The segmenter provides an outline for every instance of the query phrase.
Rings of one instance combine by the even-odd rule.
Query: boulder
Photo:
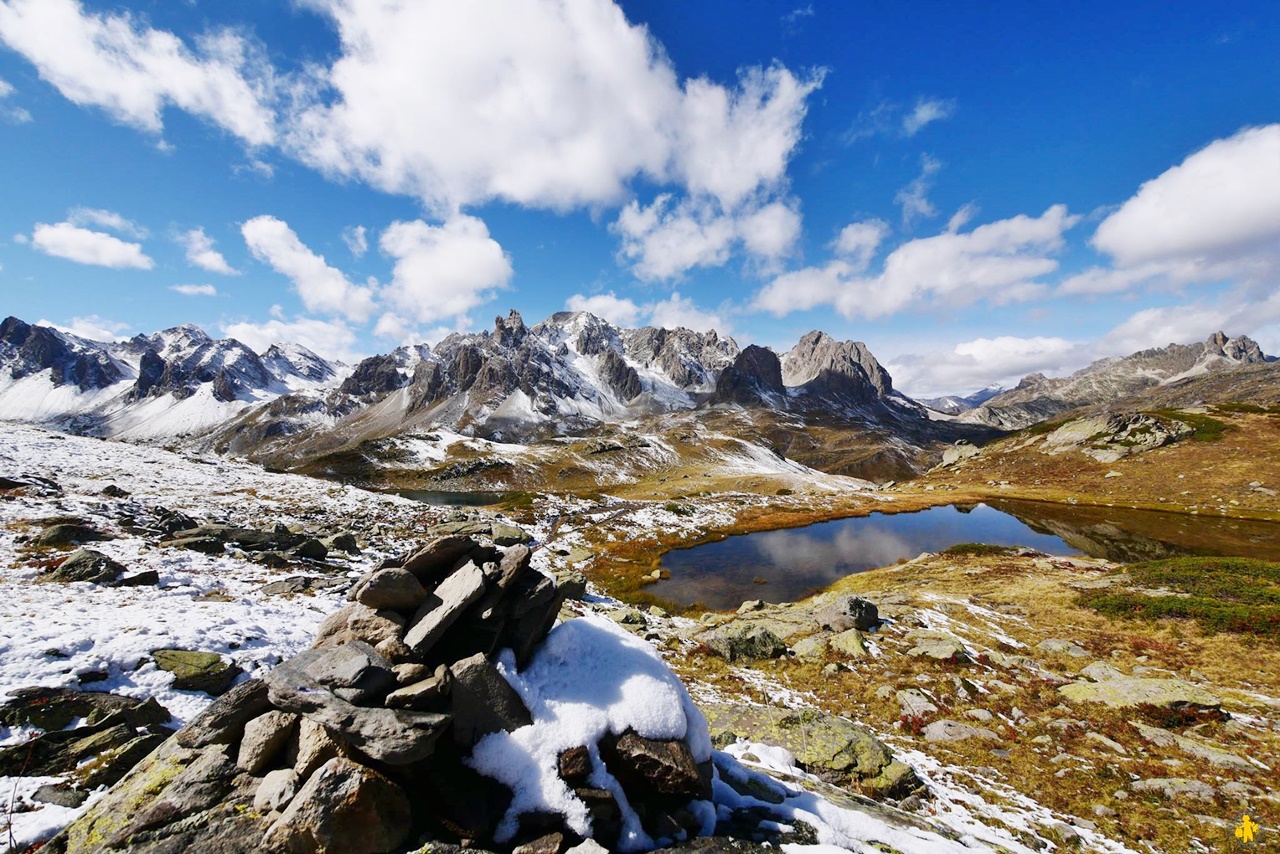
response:
[[[578,746],[561,752],[557,757],[558,776],[571,786],[586,784],[593,770],[589,748],[583,746]]]
[[[1081,658],[1089,656],[1089,652],[1077,643],[1063,639],[1047,639],[1036,644],[1036,649],[1047,653],[1064,655]]]
[[[215,537],[197,536],[195,537],[183,537],[167,541],[165,545],[176,548],[181,548],[207,554],[221,554],[225,549],[225,542]]]
[[[1239,772],[1253,773],[1259,770],[1248,761],[1232,753],[1200,740],[1134,721],[1128,722],[1136,729],[1143,740],[1160,747],[1175,747],[1187,754],[1204,760],[1212,764]]]
[[[1213,786],[1198,780],[1179,778],[1154,778],[1133,782],[1129,788],[1136,793],[1154,795],[1168,799],[1214,801],[1217,793]]]
[[[158,668],[174,675],[173,685],[176,689],[202,691],[216,697],[225,693],[243,670],[233,662],[225,661],[221,655],[215,653],[176,649],[160,649],[153,651],[152,656]]]
[[[821,659],[825,657],[830,646],[829,636],[824,635],[816,635],[799,640],[793,647],[793,652],[798,658],[807,659]]]
[[[159,573],[155,570],[146,570],[133,574],[125,575],[118,578],[109,586],[118,587],[128,587],[157,586],[159,583]]]
[[[830,638],[830,647],[848,657],[855,658],[866,657],[867,651],[861,631],[857,629],[850,629],[839,633]]]
[[[427,597],[427,591],[412,573],[400,568],[389,568],[375,571],[359,584],[354,591],[354,597],[357,602],[375,610],[385,609],[410,613],[416,610]]]
[[[760,626],[747,626],[749,627],[726,628],[706,633],[697,637],[710,651],[729,661],[775,658],[782,656],[787,652],[787,645],[770,629]]]
[[[64,523],[55,524],[45,528],[36,538],[33,543],[37,546],[60,547],[110,539],[108,536],[87,525],[81,524]]]
[[[452,678],[448,668],[444,665],[440,665],[434,674],[426,678],[397,689],[388,694],[384,704],[389,708],[397,708],[423,711],[438,710],[445,705],[445,699],[450,695]]]
[[[945,633],[925,631],[915,631],[908,634],[906,639],[915,643],[907,654],[916,657],[926,657],[941,661],[962,661],[967,659],[967,652],[964,645],[959,639]]]
[[[330,551],[341,551],[351,555],[357,555],[361,554],[361,550],[355,537],[350,533],[345,532],[325,538],[321,540],[322,544]]]
[[[288,683],[298,685],[313,681],[343,700],[358,705],[368,705],[379,701],[397,685],[391,662],[380,655],[369,645],[360,640],[336,646],[307,650],[277,666],[268,677],[268,685]]]
[[[289,553],[292,557],[311,560],[324,560],[328,555],[328,548],[318,540],[313,538],[308,538],[293,548]]]
[[[264,847],[302,854],[378,854],[395,850],[407,839],[411,826],[410,803],[403,790],[381,774],[347,759],[334,758],[312,774],[263,838]]]
[[[503,523],[494,522],[491,527],[490,535],[496,545],[501,546],[513,546],[530,542],[533,538],[521,528]]]
[[[11,699],[0,706],[0,726],[15,728],[27,726],[47,731],[63,730],[75,723],[82,727],[91,727],[107,722],[123,721],[135,728],[168,724],[171,714],[152,697],[144,701],[103,692],[90,692],[61,688],[37,687],[10,689]]]
[[[490,732],[511,731],[532,722],[532,717],[517,693],[483,654],[478,654],[450,666],[454,738],[458,745],[469,748]]]
[[[843,596],[817,610],[814,615],[822,626],[836,632],[842,632],[852,629],[867,631],[875,629],[880,623],[877,607],[868,600],[854,596]]]
[[[900,712],[903,717],[916,718],[924,718],[936,714],[939,710],[938,706],[919,690],[915,689],[907,689],[897,691],[896,697],[900,708]]]
[[[49,581],[64,582],[87,582],[105,584],[113,582],[126,571],[126,567],[106,555],[92,549],[79,549],[73,553],[55,569],[45,576]]]
[[[481,597],[485,590],[484,572],[472,562],[468,562],[465,566],[450,575],[426,598],[410,622],[403,641],[418,654],[425,654],[454,622],[460,617],[466,608]]]

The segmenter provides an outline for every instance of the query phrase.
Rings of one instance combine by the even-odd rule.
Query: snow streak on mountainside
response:
[[[1158,386],[1170,386],[1195,377],[1238,370],[1250,365],[1274,362],[1274,358],[1264,354],[1256,342],[1245,336],[1229,338],[1222,332],[1216,332],[1203,343],[1187,345],[1176,344],[1140,351],[1127,357],[1102,359],[1064,378],[1046,378],[1042,373],[1026,376],[1014,389],[996,395],[978,407],[962,413],[958,420],[968,423],[983,424],[1007,430],[1020,429],[1080,406],[1110,403]]]

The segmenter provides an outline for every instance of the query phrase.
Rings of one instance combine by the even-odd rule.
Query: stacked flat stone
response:
[[[560,613],[565,594],[555,580],[532,568],[526,545],[492,546],[463,535],[439,537],[402,560],[387,561],[354,584],[347,605],[323,621],[312,648],[279,665],[262,679],[243,682],[221,697],[134,770],[87,814],[48,843],[49,852],[155,851],[213,852],[245,850],[360,853],[405,850],[423,840],[555,854],[583,841],[556,815],[523,815],[516,837],[500,845],[493,838],[513,795],[505,786],[470,769],[465,761],[476,743],[490,733],[513,730],[533,722],[528,709],[494,664],[499,651],[510,648],[520,668],[527,665]],[[699,822],[687,807],[690,800],[710,798],[711,763],[698,766],[684,741],[649,741],[629,731],[594,746],[653,836],[696,834]],[[589,809],[594,839],[614,846],[622,827],[621,812],[612,792],[590,785],[590,752],[586,744],[561,756],[560,775]]]

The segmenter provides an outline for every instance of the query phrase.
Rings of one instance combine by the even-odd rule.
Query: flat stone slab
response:
[[[942,719],[931,723],[924,728],[923,735],[926,741],[940,743],[962,741],[974,738],[994,742],[1004,741],[1001,735],[993,731],[952,720]]]
[[[1110,678],[1100,682],[1075,682],[1058,688],[1059,692],[1068,700],[1074,702],[1099,702],[1113,708],[1127,708],[1146,703],[1161,706],[1189,705],[1215,709],[1222,704],[1219,698],[1202,688],[1178,679],[1123,677]]]
[[[480,598],[485,593],[485,580],[482,570],[470,562],[444,580],[424,601],[411,621],[403,639],[405,644],[419,654],[425,654],[461,615],[465,609]]]

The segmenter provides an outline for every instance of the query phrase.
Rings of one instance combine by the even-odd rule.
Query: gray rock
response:
[[[196,536],[198,537],[184,537],[164,542],[164,544],[170,547],[185,549],[207,554],[220,554],[225,551],[225,542],[215,537]]]
[[[564,602],[564,594],[554,579],[538,571],[529,571],[520,576],[510,589],[507,600],[510,604],[511,612],[500,637],[500,646],[509,647],[514,651],[518,667],[523,668],[528,664],[538,646],[554,624]]]
[[[465,609],[480,598],[485,593],[485,581],[483,573],[472,561],[449,576],[427,597],[413,617],[403,638],[404,642],[418,654],[425,654],[454,622],[460,617]]]
[[[384,702],[388,708],[406,709],[424,711],[435,710],[442,706],[445,698],[449,696],[451,689],[451,673],[445,665],[440,665],[436,672],[429,677],[405,686],[388,694]]]
[[[858,629],[862,631],[869,631],[876,628],[880,622],[877,608],[873,603],[860,597],[844,596],[817,610],[814,616],[823,626],[837,632],[842,632],[851,629]]]
[[[820,659],[825,657],[830,645],[828,637],[823,635],[816,635],[799,640],[793,647],[793,651],[798,658],[807,659]]]
[[[1172,707],[1188,705],[1203,708],[1219,708],[1222,701],[1202,688],[1178,679],[1120,677],[1098,682],[1073,682],[1057,689],[1068,700],[1074,702],[1099,702],[1114,708],[1126,708],[1146,703]]]
[[[221,696],[177,733],[176,740],[182,746],[188,748],[199,748],[212,744],[230,744],[240,739],[248,721],[270,710],[267,687],[261,679],[251,679],[235,687]]]
[[[357,705],[375,703],[397,686],[391,663],[363,641],[354,641],[336,646],[307,650],[277,666],[268,677],[269,687],[287,682],[298,686],[312,681],[346,701]]]
[[[293,557],[312,560],[324,560],[328,555],[328,548],[318,540],[313,538],[308,538],[292,549],[289,553]]]
[[[305,781],[322,765],[335,757],[352,758],[346,744],[339,741],[321,724],[303,716],[299,723],[298,748],[294,768],[298,781]]]
[[[949,742],[962,741],[974,738],[995,742],[1004,741],[999,734],[987,729],[976,727],[956,721],[947,719],[943,719],[932,722],[924,728],[923,735],[926,741],[933,742]]]
[[[867,656],[867,651],[862,633],[857,629],[850,629],[839,633],[830,638],[830,646],[845,656],[852,658],[861,658]]]
[[[1134,782],[1129,786],[1132,791],[1142,794],[1152,794],[1171,799],[1185,799],[1207,801],[1213,801],[1217,793],[1213,786],[1198,780],[1179,778],[1153,778]]]
[[[569,600],[580,601],[587,595],[587,581],[584,575],[578,571],[569,571],[557,577],[558,585],[565,599]]]
[[[239,769],[251,775],[256,775],[269,766],[288,742],[296,729],[298,721],[297,715],[279,711],[270,711],[248,722],[245,727],[244,734],[239,747],[236,763]]]
[[[759,626],[749,626],[735,630],[728,628],[705,633],[697,638],[710,650],[729,661],[776,658],[786,654],[787,645],[770,629]]]
[[[451,695],[454,720],[454,738],[461,746],[470,747],[487,734],[499,731],[512,731],[533,721],[520,697],[489,660],[481,653],[451,665],[449,669],[452,679]]]
[[[450,717],[445,715],[356,706],[340,698],[306,675],[301,668],[285,669],[278,667],[266,676],[271,703],[282,710],[298,713],[330,730],[342,733],[344,740],[370,757],[394,765],[414,763],[431,755],[436,741],[449,725]]]
[[[126,587],[157,586],[159,583],[159,573],[155,570],[145,570],[138,573],[121,576],[109,585],[116,587]]]
[[[417,663],[396,664],[393,669],[398,684],[403,686],[415,683],[428,678],[434,673],[433,669],[425,664]]]
[[[445,536],[434,540],[408,557],[402,567],[411,573],[423,584],[434,584],[451,572],[462,558],[478,545],[469,536]]]
[[[313,646],[318,648],[358,641],[374,646],[386,640],[400,640],[406,619],[392,611],[377,611],[359,603],[353,603],[342,608],[330,615],[320,624]]]
[[[965,715],[971,719],[983,722],[991,721],[994,717],[990,711],[983,709],[970,709],[965,712]]]
[[[412,573],[400,568],[389,568],[375,571],[355,589],[354,597],[357,602],[375,610],[386,609],[403,612],[414,612],[427,597],[427,591]]]
[[[926,657],[941,661],[949,661],[964,660],[968,655],[962,642],[953,636],[938,632],[916,631],[907,634],[907,639],[915,644],[906,654],[916,657]]]
[[[92,549],[79,549],[73,553],[55,569],[44,577],[51,581],[62,582],[84,582],[107,584],[114,581],[126,571],[126,567],[106,555]]]
[[[1250,762],[1217,746],[1206,743],[1201,740],[1182,735],[1135,721],[1128,722],[1136,729],[1143,740],[1160,747],[1176,747],[1185,753],[1207,761],[1212,764],[1238,771],[1251,773],[1257,770]]]
[[[503,523],[496,522],[491,525],[491,537],[497,546],[513,546],[530,542],[533,538],[521,528]]]
[[[38,546],[66,546],[110,539],[108,536],[87,525],[79,524],[55,524],[46,528],[36,537],[34,544]]]
[[[711,779],[701,774],[687,744],[681,740],[657,740],[644,738],[629,730],[619,737],[608,736],[600,742],[600,754],[610,772],[622,785],[630,800],[644,802],[656,797],[678,797],[711,800]]]
[[[321,540],[322,544],[330,551],[342,551],[348,554],[355,555],[361,554],[361,550],[355,537],[350,533],[345,532],[325,538]]]
[[[1069,640],[1059,639],[1047,639],[1035,645],[1037,650],[1049,653],[1066,655],[1072,657],[1089,657],[1089,652],[1078,644]]]
[[[347,759],[337,758],[329,761],[308,779],[263,838],[263,847],[294,852],[344,852],[348,854],[378,854],[395,850],[407,839],[411,825],[410,803],[403,790],[381,774]]]
[[[1125,674],[1107,662],[1103,661],[1096,661],[1083,668],[1080,672],[1081,675],[1098,682],[1114,679],[1125,678]]]
[[[897,691],[896,698],[899,704],[901,715],[906,717],[923,718],[937,713],[939,709],[926,695],[915,688]]]
[[[39,786],[31,796],[32,802],[50,804],[67,808],[79,808],[87,799],[90,792],[80,789],[73,788],[68,784],[48,784]]]
[[[298,775],[292,768],[273,770],[265,775],[255,794],[253,804],[255,810],[264,813],[282,811],[298,792]]]

